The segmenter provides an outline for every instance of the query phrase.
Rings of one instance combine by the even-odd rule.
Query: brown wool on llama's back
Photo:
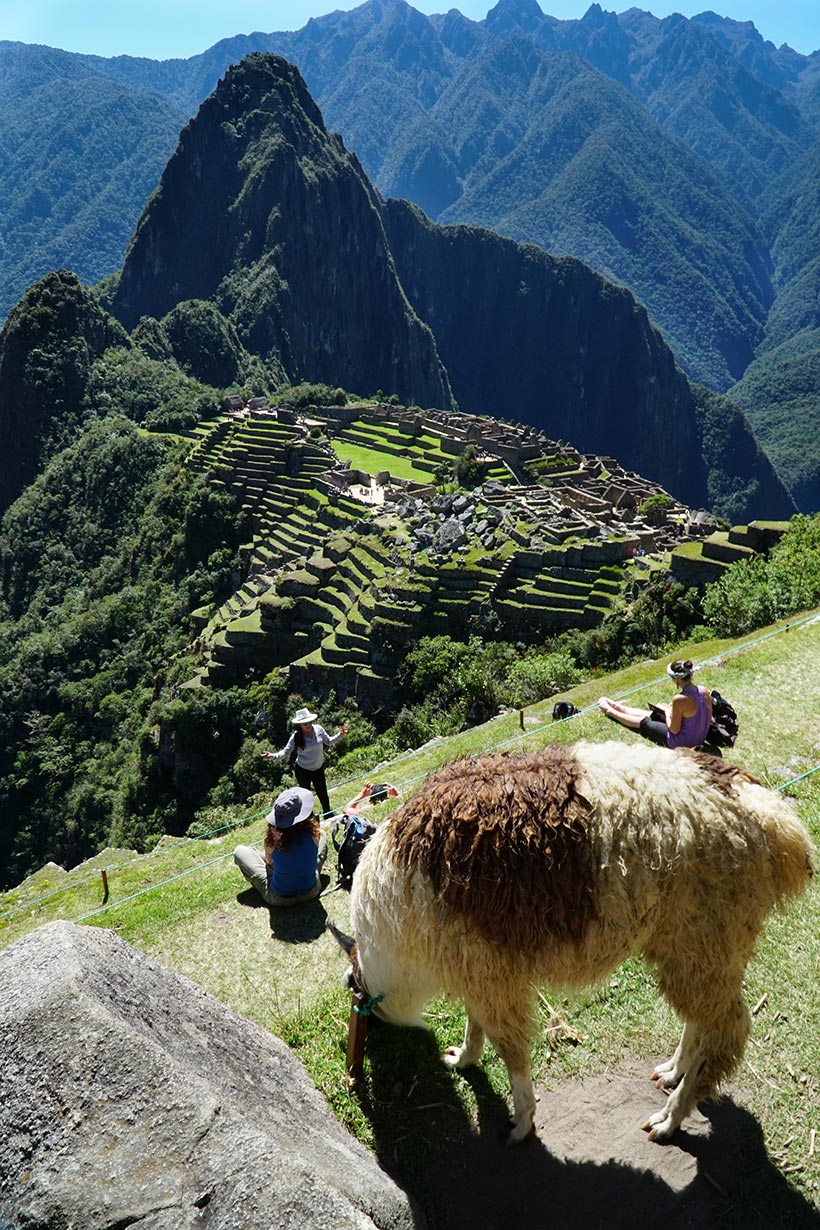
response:
[[[454,913],[463,916],[487,941],[514,944],[521,953],[551,941],[580,942],[596,915],[597,866],[586,827],[590,806],[580,790],[582,770],[571,749],[551,744],[533,755],[519,756],[503,752],[455,762],[434,774],[391,820],[389,841],[396,858],[409,871],[415,868],[428,877],[439,900]]]
[[[727,762],[719,757],[693,749],[679,748],[677,753],[695,761],[700,769],[706,773],[714,784],[723,792],[735,796],[735,783],[739,780],[762,785],[759,779],[740,767]]]

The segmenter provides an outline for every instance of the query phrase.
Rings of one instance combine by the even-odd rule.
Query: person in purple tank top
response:
[[[679,686],[679,690],[669,704],[643,709],[629,707],[602,696],[597,703],[605,716],[657,744],[672,748],[701,746],[706,740],[712,717],[712,704],[710,690],[692,683],[694,667],[691,660],[674,660],[667,668],[667,673]]]

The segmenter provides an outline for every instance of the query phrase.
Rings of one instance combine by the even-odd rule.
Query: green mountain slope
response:
[[[813,124],[802,116],[797,106],[765,79],[754,74],[755,64],[742,61],[701,20],[688,20],[677,14],[661,21],[632,8],[618,19],[630,39],[629,71],[631,88],[660,124],[705,160],[748,208],[754,211],[760,194],[774,178],[797,158],[814,138]]]
[[[800,508],[820,508],[820,443],[818,439],[818,416],[820,409],[820,328],[804,330],[778,346],[766,349],[751,365],[740,382],[731,391],[731,398],[739,405]]]
[[[820,221],[817,186],[820,181],[820,144],[815,144],[769,187],[761,224],[769,236],[776,264],[774,279],[777,291],[756,356],[740,382],[731,390],[731,396],[743,410],[800,508],[814,509],[820,506],[820,433],[817,426],[820,407]]]
[[[6,508],[35,477],[46,461],[75,437],[87,414],[83,401],[93,362],[109,345],[126,340],[123,330],[101,310],[95,299],[70,274],[54,273],[29,290],[10,315],[0,335],[0,511]]]
[[[95,282],[118,266],[139,213],[175,143],[186,112],[141,88],[130,88],[88,69],[78,57],[48,48],[0,43],[0,169],[5,187],[0,201],[0,230],[3,256],[0,283],[0,320],[30,284],[56,268],[70,268],[86,282]]]
[[[516,98],[516,117],[503,116],[505,124],[521,126],[511,153],[499,157],[497,140],[492,166],[485,155],[474,168],[462,157],[462,195],[440,215],[443,222],[471,221],[558,254],[576,255],[611,279],[629,286],[647,309],[690,374],[718,389],[744,371],[762,334],[767,309],[772,297],[766,248],[761,235],[702,163],[647,119],[645,111],[621,88],[577,61],[560,56],[536,57],[523,46],[523,58],[535,59],[527,99]],[[433,114],[453,115],[453,126],[474,149],[482,146],[481,135],[460,121],[474,111],[472,94],[455,88],[444,96]],[[497,79],[506,75],[507,60],[519,58],[512,47],[475,65],[484,88],[498,100]]]

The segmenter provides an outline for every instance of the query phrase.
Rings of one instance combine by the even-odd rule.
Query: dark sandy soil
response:
[[[654,1059],[595,1077],[566,1083],[549,1091],[540,1089],[535,1136],[516,1148],[506,1148],[499,1137],[504,1125],[504,1105],[487,1087],[478,1069],[473,1070],[481,1121],[479,1131],[447,1131],[446,1156],[437,1157],[421,1181],[427,1223],[436,1230],[633,1230],[643,1226],[658,1226],[660,1230],[820,1230],[820,1211],[793,1189],[768,1158],[759,1125],[742,1104],[742,1094],[736,1091],[692,1116],[669,1145],[652,1144],[640,1126],[665,1097],[648,1079]],[[390,1170],[401,1183],[400,1152]]]

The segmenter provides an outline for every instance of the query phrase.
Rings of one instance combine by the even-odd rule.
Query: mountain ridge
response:
[[[526,34],[517,8],[500,6],[489,26],[454,12],[429,19],[400,0],[323,16],[297,32],[229,38],[188,61],[152,62],[122,56],[109,61],[17,46],[14,56],[53,61],[89,83],[110,79],[129,91],[129,106],[164,95],[164,105],[192,111],[231,58],[246,49],[276,47],[301,63],[331,126],[339,126],[367,169],[382,168],[390,181],[376,186],[413,197],[446,221],[491,221],[519,240],[537,241],[590,262],[608,277],[632,287],[661,326],[688,373],[713,388],[726,389],[793,330],[811,324],[813,276],[790,275],[782,254],[796,223],[787,204],[772,206],[807,141],[816,138],[817,117],[810,103],[820,53],[808,57],[773,47],[742,23],[657,18],[634,9],[617,17],[594,4],[578,21],[559,21],[524,5]],[[493,147],[517,176],[512,206],[501,212],[493,201],[502,178],[482,162],[472,173],[485,176],[485,193],[465,182],[464,149],[454,145],[438,112],[457,111],[456,98],[441,102],[458,74],[511,36],[497,37],[506,11],[514,41],[529,38],[533,56],[584,56],[586,94],[578,89],[575,116],[597,98],[601,122],[561,175],[539,185],[540,166],[552,163],[550,141],[558,129],[528,133],[518,117],[528,112],[510,76],[507,102],[471,87],[461,105],[494,111],[486,133],[476,127],[473,145]],[[105,252],[123,249],[141,204],[133,183],[104,192],[66,199],[67,222],[57,243],[47,236],[58,221],[48,190],[33,176],[20,191],[43,203],[28,225],[27,257],[11,294],[52,265],[76,267],[86,280],[96,280],[104,265],[85,262],[78,245],[105,232]],[[653,142],[640,138],[639,107],[649,108],[664,127],[663,161],[670,175],[653,172]],[[766,178],[765,211],[737,206],[731,198],[754,190]],[[610,106],[603,85],[623,91],[620,127],[605,127]],[[155,148],[135,155],[142,175],[159,174],[165,160]],[[613,179],[606,170],[628,148],[632,165]],[[467,189],[470,217],[458,214],[457,198]],[[674,194],[659,190],[672,175],[679,186]],[[125,160],[119,184],[134,179]],[[361,147],[349,132],[368,134]],[[48,150],[49,139],[38,137],[37,149]],[[790,483],[791,470],[782,465],[781,478]],[[679,140],[696,151],[681,155]],[[517,163],[512,148],[524,140]]]
[[[629,291],[616,289],[572,257],[561,260],[471,227],[439,229],[418,210],[380,199],[337,137],[327,133],[296,69],[278,56],[255,54],[231,70],[189,126],[141,220],[110,299],[111,311],[129,328],[142,316],[162,317],[181,299],[209,298],[232,323],[247,351],[279,364],[290,379],[307,379],[368,391],[379,386],[403,400],[447,407],[451,391],[465,410],[478,413],[510,403],[517,418],[595,452],[619,454],[624,465],[645,472],[692,506],[709,504],[709,470],[733,471],[731,458],[703,457],[692,395],[669,350]],[[791,507],[762,453],[739,479],[732,519],[739,520],[757,504],[780,516]],[[731,403],[723,401],[721,413],[733,418]]]

